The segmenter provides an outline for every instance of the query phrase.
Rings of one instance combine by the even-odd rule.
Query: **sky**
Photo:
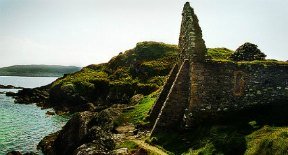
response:
[[[34,64],[74,65],[81,66],[106,62],[119,53],[134,47],[137,42],[146,41],[156,41],[174,44],[178,44],[178,38],[180,30],[181,18],[182,9],[186,1],[182,0],[0,0],[0,67],[13,65]],[[268,56],[268,58],[288,61],[288,45],[286,37],[288,36],[288,0],[282,0],[191,0],[189,1],[199,19],[203,34],[204,39],[207,47],[225,47],[234,50],[245,42],[250,42],[258,45],[258,48]]]

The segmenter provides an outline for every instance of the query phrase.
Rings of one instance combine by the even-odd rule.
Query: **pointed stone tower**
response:
[[[179,39],[180,57],[180,61],[183,61],[184,59],[188,59],[192,62],[202,62],[205,60],[205,56],[207,52],[204,40],[202,38],[202,31],[199,25],[197,16],[195,14],[193,9],[190,5],[189,2],[186,2],[182,14],[182,21],[180,34]]]
[[[206,53],[206,47],[203,39],[202,38],[202,32],[200,27],[198,23],[198,19],[193,10],[188,2],[187,2],[184,7],[182,15],[182,19],[181,30],[179,40],[179,49],[180,47],[178,62],[173,68],[165,85],[150,113],[150,122],[153,123],[155,122],[154,126],[152,130],[152,135],[166,129],[181,128],[181,126],[185,125],[184,116],[185,111],[189,106],[190,99],[191,77],[191,68],[192,64],[204,62]]]

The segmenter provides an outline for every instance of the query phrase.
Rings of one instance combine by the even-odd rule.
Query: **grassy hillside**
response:
[[[178,51],[178,46],[155,42],[142,42],[137,44],[135,48],[126,51],[114,57],[107,63],[87,66],[80,71],[60,78],[52,83],[50,90],[50,102],[56,105],[63,105],[66,107],[74,107],[80,105],[84,105],[87,103],[91,103],[97,107],[103,107],[118,103],[128,103],[132,95],[141,94],[147,95],[159,89],[164,83],[168,74],[174,65]]]
[[[75,72],[80,70],[81,69],[80,67],[70,66],[49,65],[48,65],[14,65],[16,66],[12,66],[0,68],[0,76],[21,76],[40,77],[59,77],[65,75],[63,74],[67,74]]]

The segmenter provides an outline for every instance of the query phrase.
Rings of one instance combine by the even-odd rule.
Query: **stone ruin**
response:
[[[243,62],[243,63],[228,61],[227,62],[212,60],[207,57],[207,51],[204,40],[202,38],[202,32],[198,22],[198,19],[188,1],[184,7],[182,14],[182,21],[179,42],[179,56],[177,62],[171,71],[167,80],[160,94],[151,111],[149,116],[150,122],[154,124],[152,131],[152,135],[160,131],[176,128],[191,128],[204,123],[221,121],[228,117],[232,119],[240,116],[241,112],[249,119],[258,111],[264,107],[279,106],[280,108],[284,105],[288,105],[288,63],[278,63],[272,64]]]

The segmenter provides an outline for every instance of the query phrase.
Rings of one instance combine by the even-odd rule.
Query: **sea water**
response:
[[[2,92],[13,91],[15,92],[19,90],[13,89],[0,89],[0,155],[5,154],[10,151],[15,150],[22,152],[32,152],[41,153],[36,149],[37,145],[40,141],[44,137],[49,134],[60,130],[63,125],[67,122],[70,117],[68,116],[63,116],[55,115],[51,116],[46,114],[47,111],[52,109],[42,110],[34,104],[24,105],[26,104],[15,104],[13,98],[7,96]],[[0,84],[5,85],[11,85],[23,87],[28,88],[32,88],[41,86],[46,85],[50,83],[57,78],[45,77],[16,77],[0,76]]]

